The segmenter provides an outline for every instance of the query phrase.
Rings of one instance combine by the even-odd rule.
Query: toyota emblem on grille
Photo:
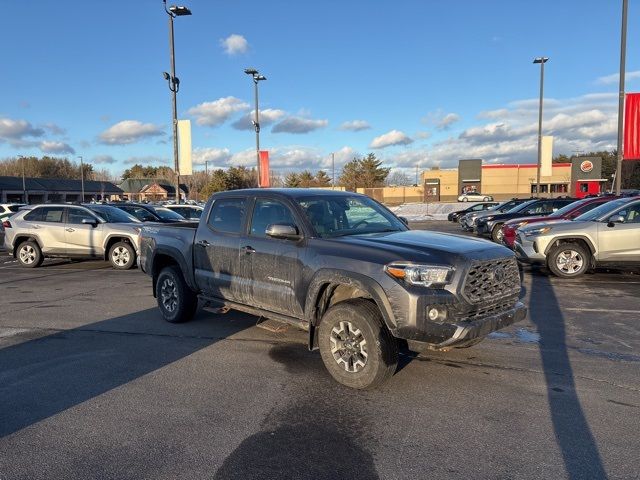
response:
[[[498,282],[503,282],[506,276],[506,273],[503,267],[499,266],[494,269],[493,274],[493,279]]]

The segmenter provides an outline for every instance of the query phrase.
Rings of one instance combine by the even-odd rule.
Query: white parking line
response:
[[[612,313],[633,314],[637,314],[640,312],[637,310],[624,310],[606,309],[584,308],[564,308],[564,310],[569,311],[585,312],[606,313]]]

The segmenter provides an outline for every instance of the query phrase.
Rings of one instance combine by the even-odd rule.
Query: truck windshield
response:
[[[327,238],[340,236],[376,233],[407,230],[407,228],[397,217],[374,201],[366,197],[352,196],[342,196],[330,195],[301,198],[297,200],[319,237]]]

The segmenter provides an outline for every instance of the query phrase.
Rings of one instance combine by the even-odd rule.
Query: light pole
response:
[[[535,64],[540,64],[541,68],[540,73],[540,90],[539,107],[538,130],[537,160],[537,170],[536,191],[537,197],[540,197],[540,177],[541,171],[542,149],[542,122],[543,106],[544,84],[544,64],[550,59],[547,57],[536,57],[533,62]]]
[[[174,37],[174,30],[173,21],[174,17],[191,15],[191,11],[187,7],[171,5],[168,9],[166,5],[166,0],[163,1],[165,11],[169,17],[169,39],[170,53],[171,73],[163,72],[163,76],[168,82],[169,88],[172,93],[172,112],[173,134],[174,167],[176,174],[176,203],[180,204],[180,178],[178,152],[177,123],[177,94],[179,90],[180,79],[175,76],[175,60]]]
[[[335,160],[334,153],[331,154],[332,160],[332,189],[335,189]]]
[[[22,176],[23,196],[23,202],[28,204],[26,187],[25,172],[25,157],[21,155],[20,156],[21,163],[22,169]]]
[[[615,183],[616,195],[620,196],[621,190],[622,165],[623,159],[623,133],[625,89],[625,74],[626,52],[627,19],[628,5],[628,0],[623,0],[622,11],[621,39],[620,62],[618,121],[617,155],[616,176]]]
[[[257,166],[258,182],[258,186],[260,186],[260,150],[259,135],[260,131],[259,116],[258,89],[258,82],[266,80],[266,77],[260,74],[259,74],[258,70],[251,68],[245,68],[244,72],[252,77],[254,85],[255,111],[254,119],[252,122],[254,126],[256,135],[256,156]]]
[[[84,183],[84,174],[83,159],[82,155],[77,157],[80,159],[80,163],[81,183],[81,202],[79,203],[84,203],[85,198]]]

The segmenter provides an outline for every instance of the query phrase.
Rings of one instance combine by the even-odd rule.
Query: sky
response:
[[[194,169],[236,166],[255,164],[255,135],[249,119],[254,107],[253,83],[243,70],[252,66],[268,78],[260,84],[261,148],[270,151],[271,167],[278,172],[326,169],[331,176],[331,152],[335,155],[336,170],[352,158],[374,152],[392,171],[413,172],[415,168],[454,167],[460,158],[481,158],[490,163],[536,163],[540,66],[531,63],[536,56],[546,56],[543,134],[554,136],[554,155],[616,148],[621,0],[539,0],[532,2],[505,0],[395,0],[306,1],[184,0],[194,15],[175,19],[176,74],[180,79],[178,117],[191,120]],[[0,158],[44,154],[82,159],[116,174],[136,163],[172,166],[171,96],[161,72],[169,70],[168,18],[161,0],[118,2],[91,0],[25,0],[14,3],[2,16],[0,32],[3,47],[0,81]],[[640,91],[640,1],[629,0],[626,91]]]

